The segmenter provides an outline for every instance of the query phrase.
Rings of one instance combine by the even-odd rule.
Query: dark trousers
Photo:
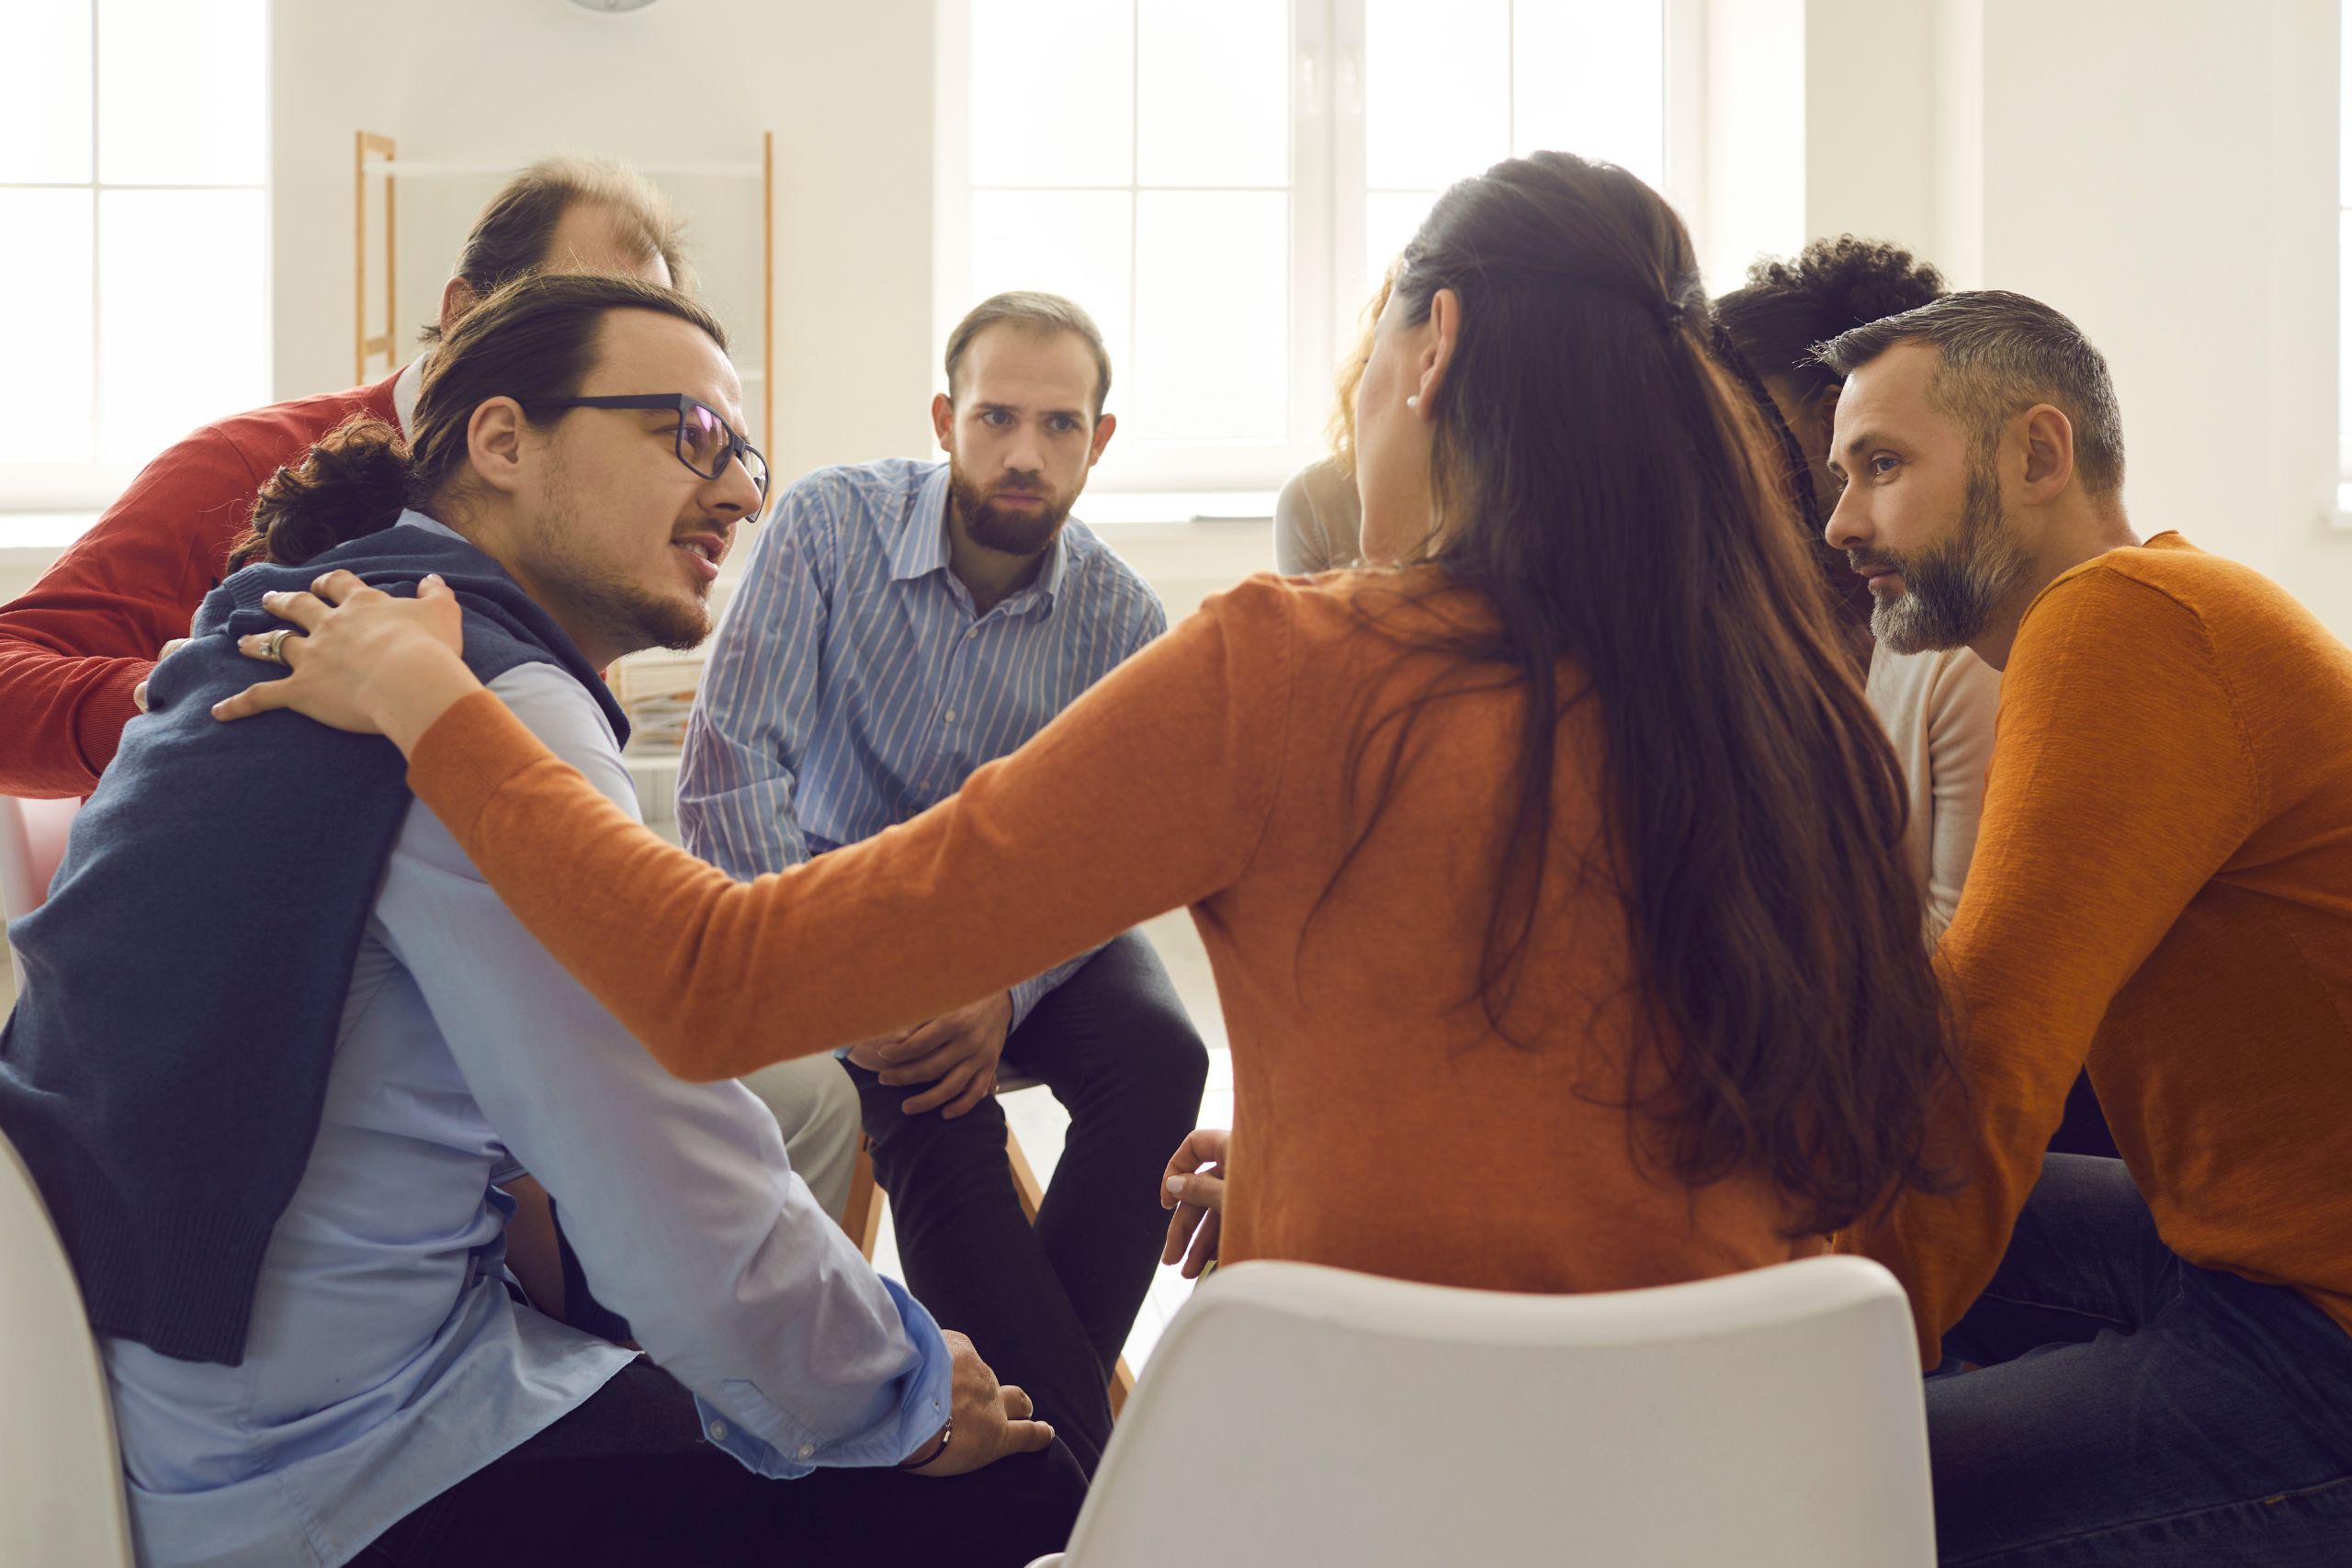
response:
[[[2047,1146],[2048,1152],[2113,1158],[2120,1156],[2086,1071],[2079,1075],[2065,1101],[2061,1123]]]
[[[1015,1456],[966,1475],[934,1480],[889,1469],[823,1469],[798,1480],[763,1479],[704,1440],[692,1395],[667,1374],[639,1359],[573,1412],[399,1522],[355,1559],[355,1568],[792,1568],[796,1565],[987,1563],[1017,1568],[1065,1544],[1084,1494],[1084,1478],[1059,1443],[1043,1452]]]
[[[1940,1561],[1948,1567],[2053,1568],[2126,1563],[2144,1568],[2309,1568],[2352,1563],[2352,1337],[2298,1292],[2188,1264],[2166,1247],[2121,1161],[2051,1154],[1993,1281],[1944,1342],[1947,1353],[1983,1369],[1929,1379],[1927,1401]]]
[[[1149,1286],[1167,1226],[1158,1196],[1165,1163],[1196,1121],[1206,1075],[1206,1053],[1149,942],[1132,931],[1111,942],[1035,1009],[1006,1041],[1003,1065],[1044,1082],[1071,1114],[1069,1136],[1033,1225],[1024,1218],[1007,1163],[1005,1116],[995,1096],[951,1122],[934,1111],[907,1116],[900,1105],[930,1086],[883,1087],[875,1074],[845,1063],[859,1087],[876,1181],[888,1192],[906,1284],[942,1325],[966,1333],[1002,1382],[1022,1386],[1091,1475],[1111,1431],[1106,1383]]]

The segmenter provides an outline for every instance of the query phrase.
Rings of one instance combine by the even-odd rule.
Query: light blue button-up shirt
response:
[[[820,1466],[894,1464],[936,1433],[949,1409],[950,1355],[926,1311],[871,1268],[789,1168],[775,1121],[740,1083],[688,1084],[668,1075],[516,923],[429,809],[413,803],[362,940],[310,1161],[266,1249],[242,1366],[173,1360],[130,1340],[103,1340],[140,1561],[155,1568],[199,1564],[341,1564],[406,1514],[580,1405],[633,1356],[516,1303],[503,1282],[503,1227],[514,1205],[492,1184],[527,1168],[559,1199],[568,1235],[600,1300],[626,1314],[649,1354],[697,1396],[705,1434],[752,1472],[786,1479]],[[537,662],[515,668],[491,685],[549,747],[633,815],[636,800],[604,713],[566,672]]]
[[[774,511],[716,637],[688,728],[678,784],[678,819],[687,847],[741,880],[779,870],[904,821],[954,793],[978,766],[1014,751],[1101,677],[1167,628],[1164,608],[1143,580],[1076,518],[1066,521],[1034,581],[982,615],[948,564],[948,464],[893,460],[816,470],[791,486]],[[1012,987],[1013,1026],[1084,958]]]

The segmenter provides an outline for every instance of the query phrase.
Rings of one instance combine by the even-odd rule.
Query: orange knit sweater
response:
[[[2275,583],[2167,535],[2098,557],[2055,580],[2028,609],[2007,669],[1982,825],[1969,883],[1937,959],[1963,1017],[1968,1106],[1947,1116],[1943,1133],[1969,1183],[1952,1197],[1905,1197],[1888,1225],[1852,1243],[1889,1265],[1911,1290],[1927,1358],[1993,1275],[2076,1073],[2086,1063],[2117,1142],[2167,1245],[2190,1263],[2295,1287],[2352,1331],[2352,653]]]
[[[1532,1049],[1496,1037],[1473,998],[1521,704],[1498,689],[1427,706],[1404,743],[1388,809],[1335,886],[1348,847],[1366,821],[1398,728],[1380,724],[1456,661],[1369,629],[1354,603],[1384,580],[1343,577],[1308,584],[1260,578],[1220,598],[1105,679],[1016,754],[977,772],[956,797],[872,840],[743,886],[628,823],[484,694],[459,704],[417,746],[411,780],[516,914],[669,1068],[693,1078],[720,1077],[903,1026],[1045,969],[1162,911],[1190,905],[1213,962],[1232,1044],[1237,1101],[1224,1257],[1301,1258],[1406,1279],[1539,1292],[1637,1287],[1722,1274],[1815,1249],[1782,1237],[1780,1199],[1760,1179],[1734,1179],[1694,1194],[1633,1156],[1624,1100],[1627,935],[1614,891],[1595,870],[1573,874],[1597,832],[1591,704],[1563,730],[1555,805],[1557,863],[1509,1025]],[[1404,617],[1478,613],[1452,593]]]

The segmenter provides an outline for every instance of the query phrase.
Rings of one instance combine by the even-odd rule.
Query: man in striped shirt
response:
[[[816,470],[784,494],[717,637],[689,729],[679,783],[679,819],[690,849],[744,879],[869,837],[954,794],[976,768],[1019,747],[1102,675],[1166,628],[1165,612],[1142,579],[1069,513],[1117,423],[1102,410],[1111,369],[1099,331],[1082,309],[1056,296],[1015,292],[985,300],[952,333],[933,419],[946,463],[894,460]],[[1206,1074],[1206,1055],[1148,942],[1131,931],[1102,949],[849,1055],[880,1185],[889,1191],[905,1276],[920,1300],[986,1342],[1002,1376],[1026,1389],[1090,1470],[1111,1424],[1104,1385],[1148,1286],[1164,1226],[1156,1190],[1165,1156],[1193,1125]],[[1023,1214],[1005,1158],[1005,1122],[992,1092],[1001,1063],[1047,1083],[1073,1119],[1061,1159],[1032,1227]]]

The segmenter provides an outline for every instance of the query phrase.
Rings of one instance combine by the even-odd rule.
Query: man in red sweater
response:
[[[166,641],[184,636],[201,599],[220,580],[231,544],[243,532],[257,491],[271,472],[356,413],[401,423],[413,407],[425,354],[385,381],[246,412],[203,426],[153,460],[88,531],[21,597],[0,609],[0,796],[38,798],[87,795],[114,755],[125,723],[140,710],[140,689]],[[551,158],[525,170],[488,203],[469,233],[443,294],[438,321],[424,333],[428,344],[494,287],[533,267],[628,273],[659,284],[684,286],[677,221],[659,194],[632,172],[610,165]]]

